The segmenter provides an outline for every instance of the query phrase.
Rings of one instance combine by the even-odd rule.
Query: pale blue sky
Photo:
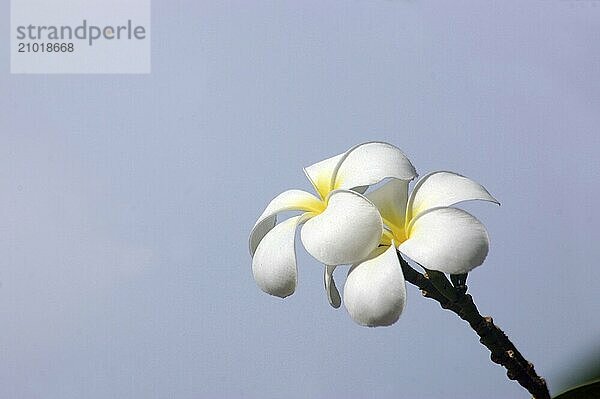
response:
[[[246,235],[269,199],[288,188],[311,189],[300,168],[364,141],[386,140],[404,149],[422,175],[437,168],[456,171],[482,182],[503,205],[471,204],[465,206],[487,225],[492,241],[488,261],[469,276],[469,286],[483,314],[491,314],[548,382],[553,393],[564,387],[564,371],[600,344],[599,257],[597,200],[600,194],[600,1],[584,0],[422,2],[418,1],[153,1],[152,74],[147,76],[9,75],[8,0],[2,0],[0,28],[5,38],[0,49],[0,275],[0,398],[198,398],[203,397],[376,398],[528,398],[527,393],[504,375],[467,325],[408,287],[408,305],[399,322],[391,328],[369,329],[355,325],[344,309],[330,309],[322,288],[322,268],[298,246],[299,286],[295,295],[283,301],[260,292],[252,278]],[[335,273],[341,287],[345,273]]]

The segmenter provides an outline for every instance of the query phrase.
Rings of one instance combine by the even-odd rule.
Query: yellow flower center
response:
[[[298,201],[298,206],[305,209],[309,212],[316,214],[314,215],[322,213],[326,209],[327,205],[327,201],[315,198],[308,198],[299,202]]]
[[[387,228],[384,228],[384,230],[381,241],[381,245],[391,245],[392,239],[397,246],[402,243],[408,239],[404,226],[399,226],[391,222],[385,218],[383,218],[383,222]]]

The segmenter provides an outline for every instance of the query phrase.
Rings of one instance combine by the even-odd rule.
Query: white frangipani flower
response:
[[[365,196],[378,207],[385,225],[385,230],[381,245],[369,260],[353,266],[349,271],[344,290],[344,303],[352,318],[359,324],[369,326],[381,326],[393,324],[402,312],[405,302],[404,281],[395,248],[425,268],[451,274],[464,274],[483,263],[489,248],[488,234],[483,224],[466,211],[451,206],[467,200],[483,200],[499,204],[484,187],[470,179],[452,172],[440,171],[428,174],[418,181],[409,197],[408,192],[408,181],[392,179],[378,189]],[[402,288],[397,286],[402,281]]]
[[[301,190],[289,190],[282,193],[270,202],[252,229],[249,240],[253,275],[260,288],[271,295],[285,297],[294,293],[297,283],[297,273],[294,241],[296,229],[301,224],[301,240],[308,253],[325,265],[324,278],[329,301],[335,307],[340,307],[341,300],[332,278],[333,271],[337,265],[357,263],[369,258],[381,243],[384,230],[383,220],[376,206],[362,194],[367,187],[388,178],[407,182],[416,177],[416,171],[406,156],[398,148],[386,143],[372,142],[356,146],[344,153],[305,168],[305,172],[317,192],[318,197]],[[304,213],[276,224],[276,215],[284,211],[300,211]],[[360,264],[368,266],[372,260]]]
[[[359,145],[344,153],[305,168],[305,173],[317,191],[318,197],[301,190],[288,190],[276,197],[267,207],[256,223],[250,235],[250,251],[253,256],[252,268],[255,279],[262,291],[284,298],[295,291],[297,280],[296,260],[294,243],[296,228],[302,224],[301,239],[308,252],[325,265],[324,272],[325,287],[329,301],[336,309],[342,302],[333,278],[333,272],[338,265],[351,263],[344,289],[344,303],[354,321],[364,326],[384,326],[396,323],[406,304],[405,281],[396,249],[425,268],[451,274],[466,273],[483,263],[490,247],[486,229],[474,216],[453,206],[460,202],[476,199],[498,203],[485,188],[472,180],[452,172],[442,171],[434,172],[418,180],[409,198],[408,183],[417,175],[414,167],[399,149],[389,144],[374,142]],[[290,210],[303,212],[276,225],[276,213]],[[375,191],[365,194],[369,186],[385,179],[390,180]]]

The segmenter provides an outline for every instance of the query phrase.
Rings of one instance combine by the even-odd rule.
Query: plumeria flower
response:
[[[385,237],[383,219],[374,203],[362,194],[369,186],[389,178],[395,180],[407,182],[416,177],[415,169],[409,160],[398,148],[386,143],[372,142],[355,146],[346,152],[305,168],[305,173],[316,190],[317,196],[301,190],[289,190],[280,194],[270,202],[252,229],[249,241],[253,275],[259,287],[265,292],[282,298],[290,295],[295,291],[297,283],[297,272],[294,240],[297,228],[301,225],[301,240],[308,253],[325,265],[324,272],[325,285],[329,301],[335,307],[340,307],[341,299],[332,277],[333,270],[339,265],[359,263],[372,257]],[[295,216],[276,224],[277,214],[285,211],[300,211],[301,215]],[[370,260],[360,264],[368,265]]]
[[[483,224],[466,211],[453,207],[457,203],[470,200],[482,200],[500,204],[484,187],[470,179],[452,172],[438,171],[429,174],[420,179],[408,197],[408,181],[393,179],[365,196],[378,207],[385,224],[385,230],[381,245],[368,261],[356,264],[349,270],[344,290],[344,303],[352,318],[359,324],[369,326],[383,326],[393,324],[403,311],[406,296],[401,268],[396,252],[396,248],[402,253],[425,268],[451,274],[463,274],[482,264],[487,255],[489,247],[488,234]]]

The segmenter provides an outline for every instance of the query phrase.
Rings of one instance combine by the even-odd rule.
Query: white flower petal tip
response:
[[[301,240],[308,253],[323,264],[332,265],[350,264],[365,259],[379,244],[383,230],[383,223],[378,210],[370,201],[356,192],[344,190],[337,190],[330,194],[327,207],[323,212],[307,221],[301,229]]]
[[[265,292],[272,295],[284,298],[294,293],[297,283],[297,271],[295,249],[295,233],[297,225],[301,222],[302,216],[297,216],[286,220],[276,226],[264,236],[258,245],[252,261],[252,270],[254,278],[258,286]]]
[[[406,300],[406,292],[405,281],[395,248],[393,244],[389,247],[380,247],[372,254],[372,258],[350,267],[344,289],[344,304],[353,320],[360,325],[372,327],[392,325],[398,320],[405,306]]]
[[[341,305],[341,297],[333,279],[333,273],[336,267],[337,266],[326,266],[324,274],[324,281],[325,289],[327,296],[329,302],[332,307],[338,309]]]
[[[480,184],[464,176],[448,171],[437,171],[429,174],[421,178],[416,184],[412,192],[408,202],[408,218],[414,217],[428,209],[439,207],[448,207],[464,201],[477,200],[489,201],[500,205],[500,203]]]
[[[265,235],[275,226],[277,213],[287,211],[299,211],[312,212],[320,210],[322,206],[322,202],[313,195],[307,192],[300,190],[287,190],[276,197],[271,201],[256,222],[250,234],[249,243],[250,254],[253,256],[259,244]]]
[[[404,180],[413,180],[417,175],[416,170],[410,161],[402,151],[396,147],[390,144],[381,142],[369,142],[358,145],[347,151],[339,162],[335,171],[333,184],[334,188],[351,189],[357,187],[371,185],[375,184],[387,178],[394,178]]]
[[[418,217],[412,220],[409,226],[409,238],[398,247],[401,252],[426,268],[450,274],[458,274],[467,273],[484,262],[489,249],[489,239],[488,234],[483,224],[468,212],[455,208],[442,207],[431,209],[421,213]]]

